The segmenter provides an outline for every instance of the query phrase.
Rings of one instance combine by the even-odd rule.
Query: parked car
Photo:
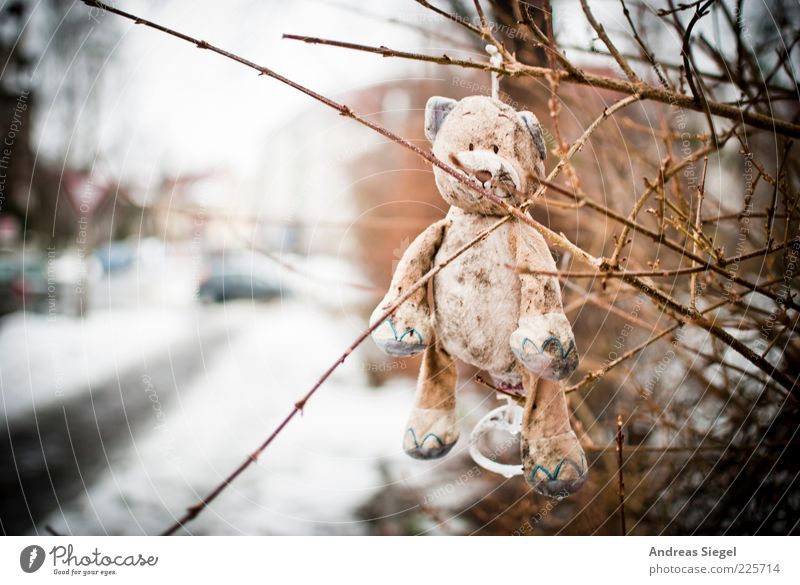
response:
[[[46,309],[48,289],[48,283],[44,258],[40,253],[27,253],[24,259],[21,255],[10,255],[0,259],[0,296],[2,300],[0,310],[4,314],[24,308],[42,311]]]
[[[207,264],[207,276],[202,279],[198,291],[198,298],[204,302],[221,302],[238,299],[247,299],[267,301],[279,297],[286,292],[282,285],[277,268],[268,259],[248,253],[228,251],[212,255]]]
[[[16,258],[8,256],[0,257],[0,315],[10,313],[18,309],[20,304],[20,300],[15,290],[15,283],[20,273],[20,263]]]
[[[51,257],[41,252],[29,251],[23,255],[17,252],[0,255],[0,315],[24,309],[31,312],[66,315],[76,315],[88,309],[85,299],[79,299],[79,290],[84,290],[94,282],[99,271],[96,260],[91,257],[84,258],[74,251],[70,251]]]
[[[127,241],[114,241],[102,246],[95,251],[95,256],[100,262],[105,274],[121,272],[130,268],[134,265],[136,258],[136,250],[135,245]]]

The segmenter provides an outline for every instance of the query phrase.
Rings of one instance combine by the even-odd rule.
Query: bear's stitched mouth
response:
[[[467,151],[456,154],[450,154],[451,163],[466,174],[477,183],[497,197],[504,199],[512,198],[514,194],[520,190],[521,184],[517,171],[507,160],[490,151]],[[470,193],[470,198],[474,200],[478,198],[475,193]],[[468,191],[462,187],[457,186],[461,192]]]
[[[500,198],[507,198],[512,196],[516,192],[517,188],[512,176],[503,170],[496,176],[490,176],[490,178],[482,183],[485,188]],[[480,176],[476,176],[476,180],[480,181]]]

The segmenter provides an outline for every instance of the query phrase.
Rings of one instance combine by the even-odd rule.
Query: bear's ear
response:
[[[542,132],[542,128],[536,116],[532,113],[528,111],[519,112],[519,116],[529,131],[542,161],[545,160],[547,152]]]
[[[425,111],[425,134],[431,143],[433,143],[446,117],[458,102],[452,99],[438,96],[433,96],[427,100]]]

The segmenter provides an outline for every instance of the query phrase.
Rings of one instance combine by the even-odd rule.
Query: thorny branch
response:
[[[517,61],[507,63],[502,67],[494,67],[487,63],[478,62],[467,59],[454,59],[447,55],[436,56],[396,50],[383,46],[379,47],[307,36],[286,34],[284,38],[301,41],[312,44],[320,44],[380,54],[384,57],[393,57],[435,63],[442,65],[496,72],[512,78],[528,77],[543,79],[554,77],[561,81],[591,86],[596,89],[604,89],[631,95],[638,94],[642,100],[652,100],[680,108],[703,112],[703,105],[698,103],[693,97],[660,87],[653,86],[645,83],[634,84],[629,81],[583,71],[579,74],[567,71],[555,71],[549,68],[524,64]],[[712,115],[742,122],[756,128],[767,130],[795,138],[800,137],[800,125],[724,103],[709,101],[705,103]]]
[[[616,447],[618,459],[618,485],[619,503],[620,525],[621,535],[627,535],[625,512],[624,466],[624,460],[623,451],[624,439],[622,415],[618,415],[617,421],[616,442]]]

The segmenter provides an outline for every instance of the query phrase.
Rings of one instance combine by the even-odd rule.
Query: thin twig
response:
[[[695,75],[702,77],[717,83],[736,84],[737,82],[728,75],[700,70],[695,70]],[[566,44],[563,48],[573,51],[609,58],[613,58],[609,53],[593,47],[587,48],[572,44]],[[796,99],[796,88],[778,86],[773,84],[764,86],[758,85],[771,95],[773,92],[777,94],[788,93],[786,98],[790,100],[794,91],[794,99]],[[659,64],[660,68],[676,71],[683,71],[683,64],[671,63],[660,59]],[[636,54],[620,52],[622,56],[631,61],[649,62],[647,58]],[[731,103],[741,103],[737,101]]]
[[[706,110],[705,104],[706,102],[704,92],[699,88],[695,82],[694,69],[690,43],[692,30],[699,20],[707,14],[706,10],[715,0],[707,0],[705,4],[701,6],[697,6],[695,12],[690,20],[689,24],[684,31],[676,14],[674,12],[672,15],[677,27],[683,33],[681,54],[683,61],[687,82],[696,102],[703,105],[703,110]]]
[[[511,77],[527,77],[545,79],[556,76],[559,80],[632,95],[639,94],[641,99],[657,101],[676,107],[705,112],[703,105],[696,102],[693,97],[660,87],[652,86],[645,83],[633,84],[629,81],[582,71],[578,74],[567,71],[556,71],[550,68],[524,64],[517,61],[509,63],[502,67],[495,67],[485,62],[451,58],[447,55],[436,56],[395,50],[384,46],[378,47],[299,35],[286,35],[287,38],[313,44],[320,44],[380,54],[385,57],[399,58],[434,63],[441,65],[492,71]],[[705,102],[711,114],[739,122],[768,131],[800,139],[800,125],[763,114],[742,109],[734,105],[709,101]]]
[[[626,59],[620,53],[605,31],[604,27],[596,21],[589,7],[587,0],[580,0],[581,7],[588,21],[608,49],[610,53],[616,61],[631,83],[636,84],[642,83],[640,79],[632,69]]]
[[[779,448],[791,446],[800,446],[800,441],[787,441],[783,442],[778,442],[738,445],[728,443],[724,445],[709,445],[662,447],[645,445],[637,445],[629,448],[626,452],[626,458],[629,459],[634,455],[638,454],[657,453],[684,453],[707,452],[717,453],[721,451],[734,450],[740,450],[745,451],[766,448]],[[584,447],[585,451],[602,454],[612,452],[617,453],[616,437],[612,445],[593,447]]]
[[[476,382],[496,392],[504,395],[510,398],[516,402],[521,405],[524,404],[525,397],[511,392],[507,390],[497,386],[489,381],[484,377],[480,375],[476,375],[475,378]]]
[[[704,157],[704,165],[700,184],[698,188],[698,197],[694,227],[697,232],[701,233],[703,228],[702,217],[702,207],[705,189],[706,176],[708,165],[708,157]],[[694,271],[690,277],[690,303],[693,310],[697,310],[696,300],[697,294],[697,275]],[[693,238],[692,249],[693,253],[697,254],[697,244]],[[768,248],[772,242],[767,242]]]
[[[467,19],[449,13],[436,7],[425,0],[414,0],[419,4],[425,8],[446,18],[462,26],[471,32],[480,35],[482,31],[477,27],[469,23]]]
[[[480,0],[473,0],[473,2],[481,24],[481,36],[492,44],[498,51],[505,61],[513,60],[513,56],[509,53],[505,47],[493,34],[491,28],[481,5]]]
[[[623,13],[628,23],[635,40],[639,46],[645,60],[649,62],[664,88],[669,89],[673,89],[666,78],[654,56],[641,37],[638,30],[633,21],[628,8],[624,0],[620,0],[623,9]],[[621,53],[618,54],[625,60],[625,55]]]
[[[616,442],[618,459],[618,482],[619,506],[620,521],[621,535],[627,535],[624,501],[625,497],[624,487],[623,456],[623,447],[624,435],[622,431],[623,426],[622,415],[618,415],[617,422]]]
[[[545,10],[545,18],[547,19],[548,27],[547,33],[541,30],[536,24],[531,16],[529,11],[530,7],[528,3],[520,0],[515,0],[518,5],[523,21],[540,44],[547,49],[547,55],[550,62],[551,69],[556,70],[553,60],[554,59],[569,72],[577,77],[582,77],[583,73],[563,54],[556,44],[552,35],[551,14],[549,10]]]
[[[611,370],[628,359],[632,357],[674,331],[683,326],[683,322],[678,320],[675,324],[657,333],[651,335],[646,341],[622,354],[602,367],[601,369],[589,372],[577,383],[567,387],[566,391],[575,391],[596,380],[600,379]],[[706,315],[724,306],[736,302],[732,297],[718,302],[702,310],[701,314]],[[782,281],[782,277],[778,277],[767,284],[772,284]],[[753,291],[748,291],[744,294],[749,294]]]

